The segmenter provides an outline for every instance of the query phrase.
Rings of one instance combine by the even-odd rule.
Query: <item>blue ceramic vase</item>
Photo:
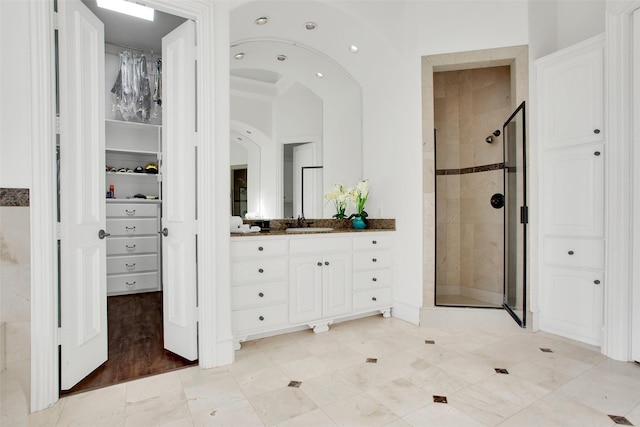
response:
[[[362,229],[366,228],[366,224],[363,219],[362,217],[357,216],[353,218],[352,225],[355,230],[356,229]]]

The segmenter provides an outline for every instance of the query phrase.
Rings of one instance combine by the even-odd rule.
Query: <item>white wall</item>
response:
[[[322,108],[323,104],[322,100],[306,87],[298,83],[295,83],[276,98],[274,105],[274,116],[277,138],[278,140],[286,138],[315,135],[322,135],[323,131],[323,119]]]
[[[0,188],[29,188],[31,184],[31,152],[30,133],[31,129],[30,116],[31,95],[29,75],[30,63],[28,44],[30,39],[29,30],[29,3],[25,1],[11,0],[2,0],[0,4],[0,115],[2,123],[0,127]],[[49,102],[44,97],[42,102]]]
[[[583,0],[563,1],[561,0],[557,2],[557,48],[560,49],[573,45],[579,42],[605,32],[605,0]]]

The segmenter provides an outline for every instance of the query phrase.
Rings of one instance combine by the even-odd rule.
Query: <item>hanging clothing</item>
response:
[[[149,121],[151,114],[151,101],[152,97],[147,68],[146,56],[143,54],[124,51],[119,54],[120,66],[116,80],[111,90],[113,99],[112,106],[113,112],[117,118],[127,121],[134,121],[145,122]]]

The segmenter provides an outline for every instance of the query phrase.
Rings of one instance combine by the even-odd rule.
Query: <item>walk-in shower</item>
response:
[[[524,229],[522,225],[525,190],[524,185],[524,102],[514,113],[511,85],[512,77],[509,65],[483,68],[437,72],[433,73],[436,194],[436,231],[435,302],[437,306],[452,306],[504,308],[516,313],[522,325],[524,301]]]

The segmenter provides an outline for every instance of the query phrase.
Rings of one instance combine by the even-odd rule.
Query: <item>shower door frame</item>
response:
[[[504,241],[503,245],[504,249],[503,298],[503,307],[512,317],[520,327],[526,328],[527,296],[527,232],[528,216],[527,193],[527,170],[526,165],[527,161],[526,150],[526,109],[525,105],[526,101],[523,101],[513,112],[503,125],[503,158],[504,162],[503,175],[504,182],[503,189],[505,195],[504,218]],[[508,173],[507,158],[507,153],[508,145],[506,140],[507,132],[507,125],[522,111],[522,126],[516,131],[522,133],[522,173],[522,204],[515,214],[520,216],[519,224],[523,226],[522,233],[522,242],[515,241],[517,246],[520,242],[522,246],[522,318],[520,318],[514,309],[508,305],[507,298],[509,256],[512,251],[507,251],[509,235],[508,204],[507,198],[509,197],[508,192],[507,179]],[[517,198],[517,186],[515,195]],[[516,266],[518,265],[517,258],[516,260]],[[516,268],[516,278],[518,273]],[[515,253],[517,257],[517,251]]]

